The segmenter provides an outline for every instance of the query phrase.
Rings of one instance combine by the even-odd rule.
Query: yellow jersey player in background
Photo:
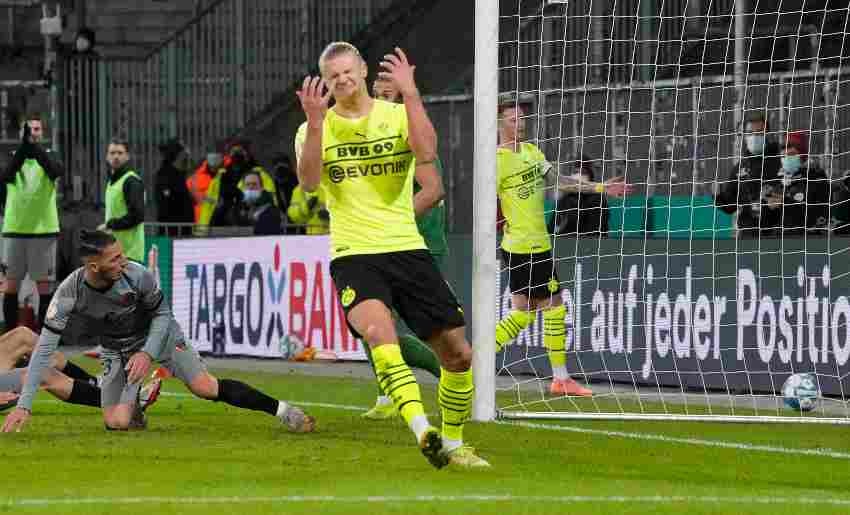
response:
[[[423,455],[438,469],[450,463],[462,467],[488,467],[488,463],[463,442],[462,430],[471,413],[474,389],[471,367],[471,345],[466,341],[463,311],[429,253],[418,230],[415,217],[433,207],[440,200],[441,180],[435,166],[437,138],[414,81],[414,69],[401,49],[384,56],[379,76],[396,83],[405,103],[397,104],[371,98],[367,85],[368,68],[359,51],[349,43],[337,42],[329,44],[319,59],[320,77],[306,77],[298,96],[307,119],[296,135],[297,175],[304,191],[325,190],[330,218],[331,261],[330,270],[352,333],[364,339],[371,349],[378,381],[414,434]],[[415,334],[433,348],[442,364],[438,395],[442,416],[442,433],[432,426],[426,417],[417,381],[402,357],[391,309],[395,309]],[[414,178],[422,189],[413,196]],[[331,95],[336,100],[333,109],[327,109]]]
[[[566,367],[566,312],[552,254],[551,238],[546,226],[544,205],[545,177],[552,167],[538,146],[525,141],[525,108],[515,103],[499,104],[499,146],[497,152],[497,193],[505,220],[504,235],[501,243],[503,264],[508,270],[510,290],[512,294],[512,310],[496,325],[496,341],[498,352],[534,321],[536,310],[543,310],[544,340],[553,374],[550,392],[554,395],[591,396],[592,390],[579,384],[568,375]],[[627,195],[632,189],[619,177],[604,183],[589,182],[572,177],[562,177],[558,185],[559,189],[570,192],[593,192],[619,196]]]

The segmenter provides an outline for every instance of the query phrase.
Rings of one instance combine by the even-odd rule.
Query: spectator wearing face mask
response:
[[[255,235],[276,235],[283,234],[282,212],[275,206],[272,194],[263,188],[261,175],[255,171],[248,171],[244,177],[244,190],[242,190],[242,199],[239,214],[240,225],[253,226]]]
[[[716,206],[726,213],[736,215],[736,223],[739,236],[758,237],[761,224],[762,190],[765,183],[770,183],[776,180],[781,166],[782,151],[778,143],[769,138],[767,118],[759,112],[750,117],[745,126],[744,139],[741,160],[733,166],[726,180],[719,183],[715,199]]]
[[[323,188],[319,188],[314,192],[305,192],[299,184],[294,190],[287,213],[289,221],[294,224],[306,225],[306,234],[313,235],[328,234],[330,217],[326,205],[326,196]]]
[[[830,184],[825,172],[809,159],[808,134],[802,130],[787,134],[779,172],[776,181],[765,182],[762,193],[762,227],[774,228],[774,232],[789,235],[808,233],[825,233],[828,227],[830,192]]]
[[[608,232],[608,210],[607,201],[604,194],[593,192],[562,192],[556,202],[556,212],[549,230],[551,234],[585,237],[605,237]],[[574,161],[574,170],[570,178],[573,182],[595,182],[595,176],[592,163],[586,156],[582,155],[579,160]]]
[[[207,193],[207,202],[215,206],[208,222],[210,226],[229,226],[236,225],[233,215],[241,200],[244,187],[243,181],[246,174],[251,171],[258,173],[261,178],[263,188],[271,193],[276,205],[276,185],[270,174],[256,162],[250,151],[250,142],[243,140],[235,140],[228,145],[226,154],[230,159],[225,168],[219,170],[216,176],[212,181]],[[202,216],[201,224],[206,223],[206,217]]]

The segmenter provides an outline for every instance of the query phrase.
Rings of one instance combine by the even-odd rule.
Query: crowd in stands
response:
[[[195,167],[187,150],[179,140],[172,139],[161,144],[162,163],[156,174],[155,189],[158,223],[163,224],[161,231],[173,236],[188,236],[197,232],[198,228],[219,227],[252,227],[254,235],[297,234],[327,234],[329,225],[329,216],[323,193],[307,193],[301,190],[290,158],[285,154],[275,155],[269,172],[253,156],[250,140],[238,139],[219,144]]]
[[[850,173],[829,175],[810,154],[810,134],[803,130],[773,131],[763,113],[755,113],[745,121],[743,134],[741,156],[730,169],[720,171],[714,188],[713,203],[716,208],[731,216],[737,238],[766,238],[814,236],[832,234],[850,234]],[[553,186],[556,180],[583,180],[591,182],[596,181],[602,160],[595,160],[581,154],[563,165],[557,177],[547,177],[548,189],[553,193],[547,200],[547,223],[550,234],[557,236],[572,236],[595,238],[608,236],[611,210],[605,193],[576,193],[559,191]],[[504,222],[500,209],[498,217],[500,232]]]
[[[181,140],[170,139],[158,146],[163,160],[154,178],[156,218],[161,233],[176,236],[205,235],[211,227],[243,227],[257,235],[328,234],[330,217],[322,188],[310,193],[300,188],[292,161],[286,153],[275,154],[268,169],[257,161],[248,140],[238,139],[220,142],[197,163]],[[745,121],[741,157],[728,171],[719,173],[713,198],[716,208],[733,216],[738,237],[755,238],[827,234],[850,234],[850,175],[829,177],[817,160],[810,158],[810,135],[805,131],[774,132],[763,114],[757,112]],[[606,194],[598,192],[569,193],[552,187],[546,216],[549,233],[557,236],[606,237],[609,231],[610,206]],[[562,165],[560,174],[549,174],[547,182],[564,179],[594,182],[601,176],[600,160],[581,155]],[[9,171],[19,167],[13,163]]]
[[[766,117],[758,112],[746,120],[742,157],[719,183],[715,197],[715,206],[736,218],[736,226],[740,237],[766,237],[823,234],[831,230],[841,233],[845,225],[839,220],[847,220],[843,212],[850,197],[847,179],[831,181],[827,174],[809,154],[809,134],[804,131],[790,131],[784,134],[784,142],[777,141]]]

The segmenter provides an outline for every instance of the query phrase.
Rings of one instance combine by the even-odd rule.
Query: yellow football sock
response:
[[[418,383],[410,369],[404,361],[398,343],[380,345],[372,349],[372,353],[377,379],[384,393],[392,399],[394,405],[409,426],[413,427],[414,418],[425,415]]]
[[[441,373],[438,392],[438,401],[442,416],[442,436],[450,440],[462,441],[463,426],[470,417],[474,394],[473,376],[471,369],[463,372],[451,372],[441,367]]]
[[[566,308],[563,304],[559,306],[550,308],[543,311],[544,327],[544,345],[547,349],[554,376],[559,379],[566,379],[566,354],[565,350],[566,338],[566,326],[564,320],[566,313]]]
[[[501,351],[504,345],[516,338],[521,331],[531,324],[534,319],[534,314],[526,311],[513,310],[499,322],[496,327],[496,335],[497,351]]]

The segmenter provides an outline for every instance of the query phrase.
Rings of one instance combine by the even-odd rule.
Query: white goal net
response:
[[[499,2],[498,91],[500,100],[513,104],[526,127],[522,140],[537,146],[553,168],[543,179],[528,185],[544,188],[545,219],[566,314],[566,370],[578,386],[593,390],[592,397],[553,393],[553,358],[544,334],[544,309],[531,309],[530,322],[496,357],[496,409],[503,417],[642,418],[747,421],[849,422],[850,380],[850,251],[850,180],[850,100],[847,2],[780,2],[760,0],[580,0],[558,1],[506,0]],[[499,256],[497,321],[517,311],[510,285],[510,274],[523,274],[533,292],[535,275]],[[566,187],[578,178],[604,184],[621,177],[633,190],[623,198],[594,191],[576,192]],[[502,211],[510,230],[519,230],[525,203]]]

